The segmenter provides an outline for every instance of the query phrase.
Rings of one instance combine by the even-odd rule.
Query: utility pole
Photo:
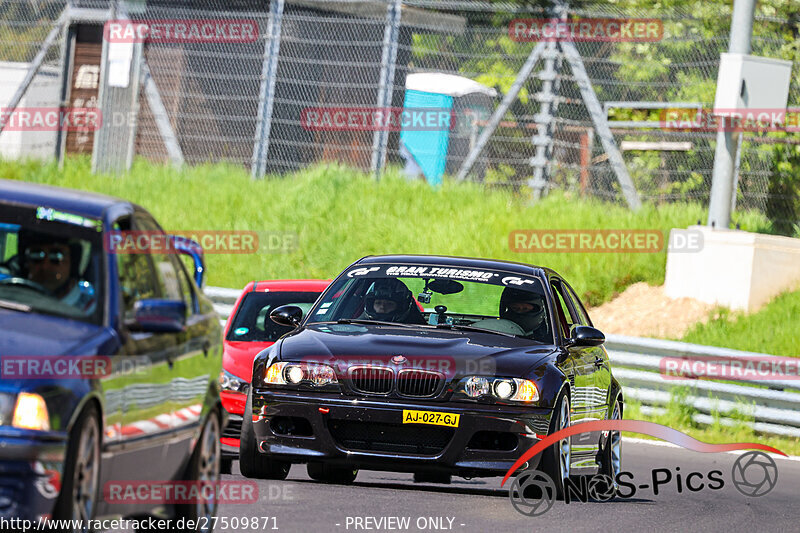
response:
[[[727,119],[723,118],[722,127],[717,136],[709,209],[708,225],[717,228],[726,229],[730,227],[732,198],[735,193],[734,186],[734,174],[741,132],[727,131],[733,129]],[[734,0],[734,6],[731,24],[729,48],[729,53],[749,55],[751,51],[751,41],[756,0]]]

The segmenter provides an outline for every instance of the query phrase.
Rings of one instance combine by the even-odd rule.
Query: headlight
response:
[[[20,428],[46,431],[50,429],[49,418],[45,401],[40,395],[36,394],[21,392],[17,397],[12,423],[14,427]]]
[[[248,382],[236,376],[229,372],[222,370],[219,375],[219,382],[223,391],[231,392],[246,393]]]
[[[472,399],[476,399],[487,396],[506,401],[534,402],[539,400],[538,388],[533,381],[516,378],[502,378],[492,377],[472,376],[463,379],[460,384],[457,391]]]
[[[267,370],[264,379],[264,384],[275,385],[290,385],[309,384],[320,387],[333,384],[338,384],[338,380],[336,376],[335,371],[331,366],[319,363],[300,363],[278,362],[271,365]]]

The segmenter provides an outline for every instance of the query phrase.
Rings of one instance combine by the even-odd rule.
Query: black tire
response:
[[[100,468],[100,444],[101,436],[98,410],[94,404],[90,404],[84,410],[70,432],[68,442],[61,490],[54,509],[53,518],[59,520],[81,520],[86,525],[95,515],[99,492]],[[88,456],[81,451],[90,452]],[[77,529],[64,531],[82,531]]]
[[[214,410],[208,416],[200,436],[191,457],[184,476],[184,480],[216,485],[221,481],[221,419],[218,411]],[[215,497],[214,501],[190,503],[176,505],[176,519],[190,520],[197,524],[199,532],[212,533],[214,518],[217,514],[219,503]]]
[[[621,471],[621,436],[619,431],[611,431],[605,441],[598,454],[598,461],[600,465],[597,478],[594,482],[595,486],[594,491],[603,502],[611,499],[617,494],[619,487],[616,477]],[[623,413],[623,404],[615,399],[611,412],[611,419],[622,419]]]
[[[314,480],[326,483],[348,485],[354,482],[358,473],[357,469],[342,467],[335,467],[322,463],[307,463],[307,472],[309,477]]]
[[[221,466],[220,468],[221,474],[232,474],[232,467],[233,459],[229,458],[223,458],[221,462]]]
[[[566,470],[562,459],[563,451],[564,441],[560,441],[555,443],[542,453],[542,461],[540,470],[553,480],[556,488],[556,498],[563,499],[565,491],[565,478],[569,478],[569,463],[571,459],[571,448],[569,439],[566,439],[566,446],[568,453],[566,460]],[[566,425],[569,425],[570,399],[568,394],[565,390],[561,392],[555,405],[548,434],[552,434],[566,426],[562,417],[567,416]]]
[[[413,483],[426,483],[447,484],[451,484],[452,478],[452,474],[443,473],[415,472],[413,478]]]
[[[252,391],[249,391],[244,412],[240,437],[239,458],[239,466],[241,474],[248,478],[283,480],[288,476],[291,464],[284,461],[271,460],[258,449],[252,422]]]

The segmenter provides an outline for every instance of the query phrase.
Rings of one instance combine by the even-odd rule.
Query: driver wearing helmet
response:
[[[547,313],[544,296],[536,293],[520,289],[508,287],[503,292],[501,297],[499,314],[500,318],[510,320],[520,326],[525,336],[541,342],[552,342],[546,318]]]
[[[388,322],[411,323],[425,323],[410,291],[400,280],[389,278],[375,280],[365,294],[363,318]]]
[[[88,312],[94,309],[95,301],[94,292],[89,283],[78,280],[82,253],[82,247],[79,242],[62,239],[54,235],[30,231],[21,231],[19,235],[19,248],[21,255],[22,275],[28,280],[45,289],[46,293],[66,304]]]

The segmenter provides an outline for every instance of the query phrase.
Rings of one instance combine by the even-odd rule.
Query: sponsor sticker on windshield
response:
[[[61,211],[46,207],[37,207],[36,212],[36,218],[42,220],[61,222],[89,228],[101,229],[102,220],[92,219],[78,215]]]

